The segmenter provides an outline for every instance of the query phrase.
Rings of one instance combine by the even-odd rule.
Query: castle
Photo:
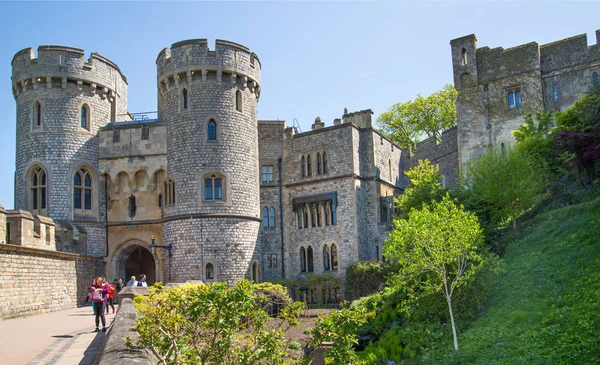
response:
[[[454,185],[459,167],[482,153],[487,145],[512,143],[511,131],[522,123],[524,114],[542,109],[563,110],[599,79],[600,46],[588,47],[585,34],[540,47],[535,42],[511,49],[477,48],[475,35],[451,40],[455,85],[459,93],[457,102],[458,126],[443,133],[441,142],[431,138],[418,144],[416,151],[403,150],[373,127],[372,111],[345,112],[328,127],[317,117],[309,132],[300,133],[283,121],[257,120],[261,67],[258,56],[242,45],[218,39],[212,51],[204,39],[181,41],[159,52],[157,59],[158,112],[155,119],[127,112],[127,79],[116,64],[94,52],[87,61],[81,49],[57,46],[39,46],[36,59],[31,47],[18,52],[13,59],[12,87],[17,106],[17,142],[15,188],[15,210],[7,215],[33,213],[33,222],[49,216],[48,227],[55,224],[56,250],[104,258],[108,278],[146,273],[149,281],[181,282],[191,280],[231,282],[245,277],[257,281],[305,277],[311,273],[331,273],[343,279],[348,265],[359,260],[381,260],[383,242],[392,227],[393,197],[400,195],[408,182],[403,172],[425,157],[439,166],[446,185]],[[16,244],[19,234],[15,229],[7,234],[7,243]]]

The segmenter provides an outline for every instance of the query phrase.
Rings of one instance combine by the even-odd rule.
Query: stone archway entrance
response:
[[[130,276],[135,276],[138,280],[141,274],[146,274],[148,286],[160,280],[160,278],[157,258],[151,253],[148,246],[144,243],[136,241],[132,241],[125,244],[118,249],[113,256],[112,263],[113,272],[116,273],[119,278],[123,278],[125,282],[129,281]]]

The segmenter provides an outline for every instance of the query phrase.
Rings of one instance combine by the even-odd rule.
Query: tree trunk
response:
[[[453,334],[454,343],[455,351],[458,351],[458,342],[457,337],[456,330],[453,313],[451,302],[451,299],[447,297],[447,302],[449,307],[449,311],[451,319],[451,322]]]

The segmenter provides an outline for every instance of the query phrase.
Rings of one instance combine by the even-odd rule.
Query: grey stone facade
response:
[[[451,44],[455,86],[459,93],[457,101],[458,127],[458,146],[460,163],[463,167],[468,161],[482,154],[487,145],[508,145],[515,142],[511,132],[523,123],[525,115],[541,110],[563,110],[571,105],[598,80],[600,72],[600,31],[596,31],[596,44],[588,47],[587,36],[583,34],[544,45],[533,42],[508,49],[500,48],[477,47],[477,39],[474,34],[451,40]],[[519,92],[518,103],[515,97],[515,92]]]

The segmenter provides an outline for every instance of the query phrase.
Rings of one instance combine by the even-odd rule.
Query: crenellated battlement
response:
[[[26,48],[16,53],[11,63],[12,67],[13,94],[16,98],[22,93],[42,87],[47,89],[58,88],[67,89],[71,83],[80,93],[84,88],[93,95],[97,94],[102,98],[113,98],[117,91],[126,88],[127,80],[119,68],[115,63],[95,52],[94,51],[86,61],[84,51],[78,48],[50,45],[38,46],[37,58],[33,48]]]
[[[222,40],[215,40],[215,50],[210,50],[206,39],[191,39],[174,43],[170,48],[163,49],[158,55],[156,60],[157,68],[158,87],[161,94],[170,90],[174,87],[178,88],[184,85],[199,82],[203,83],[210,82],[236,84],[241,88],[247,88],[258,97],[260,93],[260,77],[261,65],[257,56],[244,46],[233,42]]]

